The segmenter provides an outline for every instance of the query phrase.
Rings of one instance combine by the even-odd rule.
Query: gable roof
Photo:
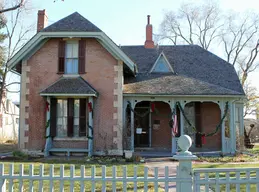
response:
[[[158,57],[150,71],[150,73],[154,72],[158,72],[156,71],[155,71],[157,66],[162,63],[159,63],[160,59],[163,58],[164,60],[163,66],[164,64],[165,66],[168,70],[168,72],[172,72],[173,73],[174,71],[168,60],[163,52],[161,52],[161,53]]]
[[[174,46],[160,46],[154,49],[147,49],[143,46],[122,46],[121,48],[136,64],[138,68],[138,72],[137,77],[135,81],[130,78],[129,83],[139,83],[138,76],[141,76],[142,86],[148,86],[150,81],[145,81],[144,78],[148,78],[147,73],[149,72],[160,53],[163,51],[172,67],[176,75],[188,78],[195,79],[201,82],[205,83],[230,90],[239,95],[245,95],[242,87],[240,83],[239,79],[233,66],[217,56],[206,50],[196,45],[178,45]],[[166,85],[161,83],[161,85],[157,85],[157,89]],[[173,84],[181,89],[181,84],[177,85]],[[199,91],[204,94],[206,94],[201,90]],[[163,92],[161,90],[161,95]],[[127,82],[127,79],[124,81]],[[217,93],[221,93],[221,91]]]
[[[36,34],[16,53],[7,63],[8,68],[12,69],[20,62],[29,58],[47,42],[51,38],[63,38],[67,37],[82,38],[95,38],[115,59],[122,60],[125,65],[126,69],[132,74],[134,74],[136,69],[134,68],[136,67],[134,63],[108,36],[97,27],[81,15],[76,12],[64,18],[42,30]]]
[[[67,95],[73,96],[71,95],[82,96],[97,96],[98,93],[97,92],[90,84],[81,77],[80,76],[78,77],[62,77],[56,81],[56,82],[49,86],[45,89],[40,92],[40,95],[45,96],[49,96],[53,95],[58,96],[64,95],[69,96]]]
[[[101,30],[96,26],[92,23],[77,12],[75,12],[60,20],[45,28],[40,31],[45,32],[58,32],[62,31],[77,32],[82,32],[86,31],[91,32],[101,32]]]

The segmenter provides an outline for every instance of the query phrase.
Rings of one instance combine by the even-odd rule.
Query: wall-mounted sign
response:
[[[142,128],[136,128],[136,134],[142,134]]]

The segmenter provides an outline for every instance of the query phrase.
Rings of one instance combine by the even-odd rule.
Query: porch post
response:
[[[221,141],[222,149],[222,153],[225,154],[225,121],[224,119],[221,125]],[[224,115],[225,109],[225,105],[224,101],[221,101],[220,103],[221,117],[221,119]]]
[[[50,136],[50,102],[51,104],[50,99],[50,97],[47,97],[46,102],[47,102],[46,105],[46,140],[44,154],[45,157],[49,156],[49,150],[52,146],[52,138]]]
[[[173,135],[171,130],[172,143],[171,150],[172,154],[176,154],[177,150],[177,148],[176,139]],[[175,105],[175,101],[173,100],[172,99],[170,104],[171,112],[173,112]],[[173,114],[171,118],[173,119],[174,118]]]
[[[127,141],[127,130],[126,117],[127,103],[126,104],[125,100],[123,100],[123,109],[122,113],[123,113],[122,121],[123,133],[122,132],[123,136],[123,149],[125,150],[127,146],[126,147],[127,143],[126,145]]]
[[[244,117],[243,104],[244,103],[240,104],[239,111],[240,125],[240,132],[239,130],[240,137],[240,142],[242,150],[244,147]]]
[[[234,123],[235,117],[234,118],[235,114],[234,105],[233,101],[231,101],[229,102],[230,112],[230,140],[231,150],[231,154],[234,154],[236,149],[235,138],[235,127],[234,129],[235,121]]]
[[[131,150],[134,151],[134,111],[132,111],[131,109]],[[133,100],[134,102],[133,98],[130,102],[131,102],[131,106],[133,110],[134,110],[135,106]]]
[[[184,135],[184,117],[182,113],[180,111],[180,124],[181,132],[180,136],[183,135]],[[184,111],[185,106],[184,101],[180,101],[181,106],[183,109]]]
[[[88,131],[88,147],[89,153],[88,151],[88,156],[92,156],[93,152],[93,112],[89,110],[88,111],[88,116],[89,114],[88,118],[89,120],[88,124],[89,122]],[[91,103],[92,108],[93,110],[93,97],[89,97],[89,98],[88,102]]]
[[[237,153],[236,152],[236,122],[235,124],[236,120],[236,115],[235,117],[236,109],[236,105],[233,101],[232,106],[232,111],[233,109],[232,114],[232,118],[233,116],[232,121],[233,121],[232,124],[232,135],[233,133],[232,144],[233,154]]]

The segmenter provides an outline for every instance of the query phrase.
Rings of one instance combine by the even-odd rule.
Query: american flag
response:
[[[177,115],[175,114],[173,118],[173,122],[172,135],[175,136],[178,132],[178,128]]]

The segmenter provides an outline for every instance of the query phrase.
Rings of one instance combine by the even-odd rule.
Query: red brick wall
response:
[[[87,149],[88,148],[88,144],[87,141],[78,141],[72,140],[74,141],[53,141],[53,147],[56,148],[83,148]]]
[[[216,127],[220,121],[221,117],[221,112],[219,107],[216,103],[208,102],[205,102],[201,103],[201,112],[202,118],[201,122],[203,130],[202,131],[207,134],[215,131]],[[208,148],[214,150],[221,150],[221,128],[216,134],[210,137],[206,137],[206,144],[203,145],[203,148]]]
[[[152,123],[152,125],[153,126],[154,120],[160,120],[160,129],[158,130],[154,130],[153,127],[152,127],[152,142],[151,143],[153,148],[164,148],[171,149],[171,139],[172,141],[171,132],[171,128],[169,127],[169,123],[170,119],[168,116],[171,112],[170,106],[166,103],[162,102],[154,102],[155,104],[155,108],[159,111],[160,115],[155,115],[153,112],[151,117]]]
[[[114,65],[117,65],[117,61],[94,39],[86,39],[86,73],[82,77],[88,81],[99,93],[98,99],[94,99],[94,138],[99,138],[94,140],[94,150],[101,150],[105,147],[111,148],[113,139],[112,140],[113,124],[114,126],[113,115],[114,109],[113,104],[114,98],[113,94],[115,85],[114,82]],[[28,98],[29,102],[29,141],[26,145],[28,149],[39,150],[44,149],[45,139],[45,126],[46,122],[45,105],[45,99],[39,95],[39,92],[53,83],[62,76],[57,74],[58,50],[58,39],[50,40],[28,60],[28,66],[30,66],[30,71],[27,75],[30,80],[29,87],[30,94]],[[55,142],[55,145],[62,147],[62,145]],[[82,146],[80,143],[78,147]]]

